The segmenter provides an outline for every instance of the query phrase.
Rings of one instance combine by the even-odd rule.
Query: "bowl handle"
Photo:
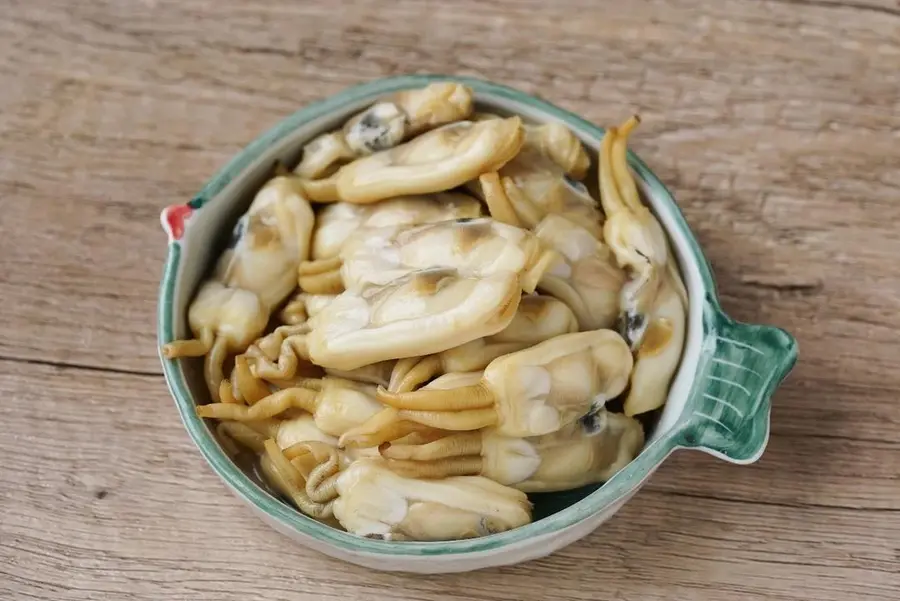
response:
[[[762,455],[768,440],[771,397],[774,391],[792,369],[797,359],[797,343],[792,336],[780,328],[736,322],[721,311],[713,299],[704,308],[704,338],[698,370],[686,409],[682,414],[677,442],[681,446],[705,451],[734,463],[752,463]]]

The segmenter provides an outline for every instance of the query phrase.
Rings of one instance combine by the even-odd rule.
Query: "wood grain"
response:
[[[625,3],[585,0],[287,2],[226,0],[66,1],[0,0],[0,388],[4,437],[0,437],[0,599],[518,599],[894,599],[900,586],[900,375],[896,365],[900,304],[900,239],[894,234],[900,211],[900,3],[893,0],[644,0]],[[409,71],[482,76],[524,89],[605,125],[637,109],[645,118],[634,147],[670,186],[713,263],[725,309],[740,319],[784,326],[800,339],[801,361],[775,400],[771,446],[759,464],[738,468],[698,454],[677,454],[618,516],[598,533],[550,558],[515,568],[430,579],[368,573],[301,550],[257,522],[217,481],[190,445],[165,390],[155,352],[155,297],[165,249],[157,218],[161,207],[188,199],[233,153],[291,111],[360,81]]]

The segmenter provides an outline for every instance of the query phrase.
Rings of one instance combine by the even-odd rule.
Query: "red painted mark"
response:
[[[171,239],[177,241],[182,238],[185,228],[186,223],[194,211],[191,207],[185,204],[173,205],[166,208],[163,213],[163,225]]]

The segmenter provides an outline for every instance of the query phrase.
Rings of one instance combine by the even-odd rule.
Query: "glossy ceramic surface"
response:
[[[630,153],[629,161],[645,196],[670,237],[689,294],[688,329],[681,363],[659,422],[641,454],[603,486],[541,496],[536,505],[536,521],[524,527],[479,539],[434,543],[390,542],[360,538],[331,528],[306,517],[274,497],[230,461],[205,422],[196,416],[194,406],[207,398],[198,362],[162,359],[165,377],[187,430],[208,463],[233,491],[276,529],[321,552],[376,569],[430,573],[460,571],[518,562],[546,555],[590,533],[630,497],[670,453],[679,448],[699,449],[735,463],[751,463],[761,456],[769,436],[770,395],[794,365],[797,355],[796,340],[779,328],[734,322],[720,310],[710,266],[668,190],[639,158]],[[159,296],[158,335],[160,345],[188,334],[185,314],[195,288],[211,266],[238,216],[246,209],[256,189],[267,179],[276,158],[294,165],[304,142],[336,125],[377,98],[397,90],[422,86],[434,80],[456,79],[473,88],[479,106],[498,112],[517,113],[532,121],[560,120],[596,151],[604,130],[551,104],[506,87],[474,79],[419,75],[384,79],[358,86],[302,109],[250,144],[204,186],[190,202],[165,209],[161,221],[169,237],[169,250]]]

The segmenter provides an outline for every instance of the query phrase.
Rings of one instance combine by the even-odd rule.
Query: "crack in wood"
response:
[[[735,497],[728,497],[717,495],[690,493],[681,491],[663,490],[655,487],[651,481],[647,486],[647,490],[666,495],[704,500],[709,500],[727,503],[750,505],[760,505],[793,509],[802,509],[843,510],[857,512],[900,514],[900,508],[870,507],[856,507],[848,505],[836,504],[798,503],[779,502],[762,499],[749,500]]]
[[[870,12],[897,17],[900,17],[900,8],[893,8],[882,6],[867,4],[859,4],[844,2],[837,0],[768,0],[775,4],[791,5],[796,6],[808,6],[832,9],[842,9],[866,12]]]
[[[105,367],[86,364],[82,364],[53,360],[15,357],[0,355],[0,361],[30,365],[35,365],[55,368],[62,370],[81,370],[95,372],[156,378],[163,376],[162,371],[156,372],[151,371],[112,367]]]
[[[806,295],[811,295],[821,292],[824,288],[824,284],[821,280],[795,281],[791,279],[771,278],[750,275],[752,276],[741,276],[739,279],[742,284],[766,290],[770,290],[778,292],[799,293]]]

